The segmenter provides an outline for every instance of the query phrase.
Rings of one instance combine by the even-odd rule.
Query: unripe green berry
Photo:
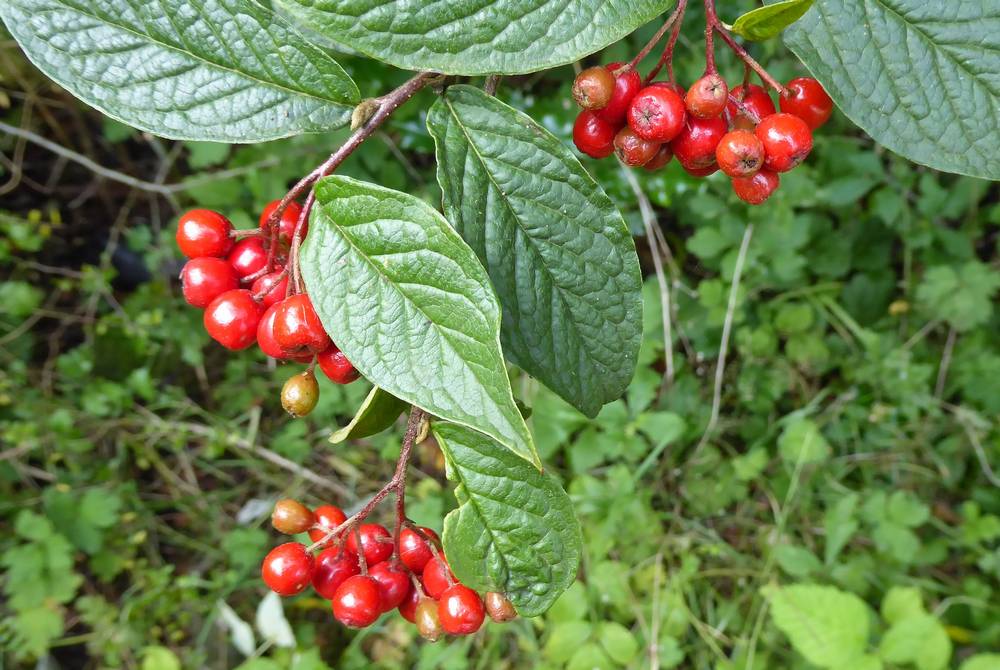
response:
[[[319,388],[318,383],[312,371],[308,370],[300,374],[294,375],[286,381],[281,393],[281,400],[283,408],[293,417],[300,418],[309,414],[316,406],[319,396]]]

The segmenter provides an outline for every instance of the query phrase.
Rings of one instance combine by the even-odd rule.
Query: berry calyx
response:
[[[319,396],[319,386],[314,374],[310,369],[289,378],[285,383],[282,389],[280,398],[283,409],[296,419],[306,416],[312,412],[318,402]]]
[[[392,554],[393,545],[392,537],[387,529],[382,525],[369,523],[360,525],[355,532],[349,533],[347,537],[347,549],[358,554],[363,553],[366,563],[370,566],[385,560]],[[358,541],[359,535],[361,547],[359,552]]]
[[[402,617],[411,623],[415,623],[416,609],[422,601],[434,602],[432,599],[426,598],[415,588],[411,588],[410,592],[404,600],[398,607],[398,611]]]
[[[638,72],[634,69],[629,69],[615,76],[615,84],[611,98],[605,106],[596,113],[600,118],[611,125],[613,129],[612,134],[625,122],[629,107],[633,99],[642,86],[642,81]],[[610,73],[622,67],[623,63],[615,62],[605,66]]]
[[[424,599],[416,606],[414,614],[414,622],[421,637],[430,642],[436,642],[444,633],[440,620],[438,610],[439,603],[430,599]]]
[[[579,106],[584,109],[593,110],[604,108],[610,101],[615,88],[615,78],[607,68],[596,66],[584,70],[577,75],[572,86],[572,95]]]
[[[755,134],[749,130],[737,129],[730,132],[723,136],[716,149],[716,160],[721,170],[726,174],[732,177],[748,177],[756,173],[762,166],[764,159],[764,149],[762,144]]]
[[[682,131],[670,144],[673,153],[685,169],[699,170],[715,165],[716,157],[716,149],[723,136],[727,133],[727,123],[720,117],[704,119],[692,117],[688,119]]]
[[[312,542],[319,542],[325,538],[330,532],[336,529],[344,523],[347,518],[344,512],[340,508],[333,505],[321,505],[314,510],[314,514],[316,518],[316,528],[309,530],[309,537]],[[327,546],[328,542],[320,546]]]
[[[625,126],[616,134],[614,142],[616,155],[623,164],[632,167],[640,167],[649,162],[659,151],[661,143],[649,141],[641,138],[629,126]]]
[[[272,526],[280,533],[292,535],[306,532],[315,522],[315,514],[301,503],[293,499],[282,499],[275,504],[271,518]]]
[[[610,155],[614,149],[615,127],[599,117],[592,111],[584,110],[577,117],[574,123],[573,134],[573,141],[579,151],[593,158],[604,158]]]
[[[288,274],[280,267],[271,272],[263,275],[255,280],[251,287],[251,292],[261,300],[265,307],[269,307],[283,300],[286,296],[289,280]]]
[[[329,600],[334,598],[339,587],[348,579],[361,573],[358,557],[354,554],[338,546],[332,546],[323,550],[316,556],[312,582],[313,588],[320,597]]]
[[[414,530],[404,527],[400,533],[399,542],[399,556],[404,565],[413,572],[419,574],[423,571],[427,563],[433,556],[430,548],[425,540]],[[438,535],[431,529],[424,527],[420,527],[420,531],[440,545]]]
[[[182,253],[189,258],[210,257],[224,257],[233,246],[233,240],[230,235],[233,228],[229,220],[220,213],[205,209],[196,209],[187,212],[180,217],[175,239]]]
[[[628,124],[640,138],[653,142],[668,142],[675,138],[683,129],[686,116],[684,102],[676,92],[661,86],[647,86],[636,94],[628,110]]]
[[[264,269],[267,263],[267,252],[263,240],[259,237],[249,237],[240,240],[234,244],[228,255],[227,259],[241,280],[254,274]]]
[[[409,595],[412,585],[408,573],[403,566],[394,561],[382,561],[369,569],[369,574],[379,585],[382,610],[386,612],[396,608],[402,604]]]
[[[427,562],[422,573],[422,581],[426,592],[431,598],[438,599],[448,587],[455,583],[455,579],[447,563],[443,557],[439,556]]]
[[[455,584],[443,592],[438,603],[438,615],[441,626],[445,632],[454,635],[466,635],[474,633],[481,627],[485,617],[483,602],[475,591],[461,584]]]
[[[787,172],[805,160],[812,148],[812,133],[805,121],[794,115],[785,113],[778,113],[763,119],[756,129],[755,134],[762,144],[765,152],[765,167],[776,172]]]
[[[684,101],[688,113],[697,118],[711,118],[719,116],[726,107],[728,102],[729,89],[724,79],[716,73],[710,73],[697,80],[687,92]]]
[[[487,614],[497,623],[502,623],[510,621],[517,617],[517,613],[513,605],[510,601],[504,594],[497,592],[486,592],[484,602]]]
[[[261,569],[261,576],[266,585],[273,591],[282,596],[291,596],[299,593],[310,583],[314,568],[314,559],[307,551],[305,546],[300,543],[290,542],[278,546],[271,550],[264,559]]]
[[[190,260],[185,264],[181,272],[182,292],[186,302],[191,305],[198,308],[205,308],[222,293],[239,288],[239,281],[236,274],[226,260],[214,257],[198,257]]]
[[[750,84],[744,95],[742,85],[735,86],[730,92],[731,97],[741,101],[743,108],[756,116],[756,121],[750,118],[740,110],[734,102],[730,101],[726,109],[734,128],[752,130],[756,127],[757,122],[775,113],[776,109],[768,92],[761,86]]]
[[[228,349],[236,351],[244,349],[252,345],[256,340],[257,329],[264,310],[261,304],[254,300],[250,292],[243,289],[234,289],[221,294],[206,308],[203,317],[204,326],[211,337]]]
[[[287,298],[277,305],[274,324],[274,337],[279,346],[287,353],[292,355],[321,352],[330,347],[332,343],[323,326],[308,296],[300,293]]]
[[[788,94],[779,96],[779,104],[782,112],[790,113],[802,119],[808,125],[811,130],[815,130],[826,123],[831,115],[833,107],[833,102],[821,84],[815,78],[801,77],[790,80],[786,86]]]
[[[347,579],[337,588],[332,601],[332,609],[336,619],[348,627],[361,628],[370,625],[376,621],[382,612],[378,584],[368,575],[355,575]]]
[[[317,355],[317,361],[322,372],[333,382],[339,384],[348,384],[356,380],[360,377],[360,373],[340,350],[336,345],[333,345]]]
[[[297,202],[291,201],[281,215],[278,222],[278,232],[279,240],[286,245],[290,244],[297,224],[302,211],[302,206]],[[259,224],[262,231],[265,230],[267,221],[280,203],[280,200],[274,200],[267,204],[262,212],[259,220]],[[302,237],[304,238],[308,228],[308,224],[303,224]]]
[[[732,178],[732,186],[735,193],[741,200],[753,205],[758,205],[767,200],[780,184],[780,176],[771,170],[764,168],[748,178]]]
[[[648,171],[655,171],[667,165],[673,157],[673,153],[668,143],[663,143],[660,147],[658,151],[642,168]]]

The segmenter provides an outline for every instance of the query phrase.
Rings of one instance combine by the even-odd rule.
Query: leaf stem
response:
[[[706,24],[706,59],[707,57],[712,33],[717,32],[731,49],[744,63],[755,71],[764,83],[783,96],[787,94],[787,89],[777,81],[739,44],[735,40],[719,19],[715,7],[715,0],[705,0]],[[714,53],[712,66],[714,67]]]
[[[671,83],[675,82],[673,67],[673,52],[677,41],[679,37],[685,11],[686,12],[687,0],[679,0],[678,4],[674,12],[675,18],[671,17],[674,22],[670,37],[657,63],[647,76],[644,82],[645,86],[649,84],[661,70],[665,64],[668,71],[668,78]]]
[[[661,27],[647,43],[623,70],[635,69],[638,65],[660,41],[667,32],[673,27],[679,16],[683,15],[687,0],[679,0],[675,9]]]

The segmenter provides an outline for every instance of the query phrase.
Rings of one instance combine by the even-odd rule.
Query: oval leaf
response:
[[[375,58],[402,68],[465,75],[525,73],[571,63],[618,40],[664,12],[673,4],[673,0],[535,0],[528,4],[521,0],[450,0],[446,3],[418,2],[411,0],[276,0],[310,29]]]
[[[0,3],[0,16],[32,62],[48,76],[88,104],[126,124],[167,138],[237,142],[255,142],[307,132],[317,132],[346,124],[360,96],[357,87],[336,62],[268,10],[249,0],[5,0]]]
[[[497,591],[505,593],[522,616],[536,616],[544,612],[574,582],[580,562],[582,543],[581,530],[568,496],[552,476],[538,471],[485,436],[458,425],[433,421],[432,430],[446,458],[448,478],[457,484],[455,494],[460,506],[445,517],[443,539],[445,552],[451,568],[462,582],[479,591]]]
[[[878,142],[907,158],[935,169],[1000,180],[1000,77],[996,65],[1000,58],[1000,19],[995,4],[986,0],[959,2],[927,2],[923,0],[860,0],[856,2],[818,0],[812,9],[785,34],[785,41],[820,81],[846,115]]]
[[[388,392],[435,415],[484,432],[532,462],[539,463],[531,436],[515,403],[499,345],[499,307],[488,277],[474,254],[438,212],[414,196],[345,177],[333,176],[319,181],[315,187],[316,203],[311,215],[309,233],[301,252],[300,265],[307,288],[324,326],[338,346],[365,377]]]
[[[864,652],[868,642],[869,626],[868,610],[864,601],[854,594],[841,591],[833,587],[807,584],[797,584],[787,587],[769,586],[764,588],[764,595],[769,599],[772,622],[790,639],[793,648],[812,664],[825,668],[856,667],[850,663]]]
[[[406,408],[408,404],[377,386],[373,387],[349,424],[335,431],[329,438],[329,442],[335,444],[351,439],[359,439],[379,433],[391,427]]]
[[[602,405],[621,396],[635,371],[642,330],[641,275],[634,244],[624,220],[611,200],[558,139],[520,112],[470,86],[453,86],[430,109],[427,124],[436,145],[438,173],[447,218],[481,258],[499,295],[503,311],[502,339],[506,356],[586,414],[595,417]]]
[[[731,31],[751,41],[761,41],[778,36],[781,32],[800,19],[812,5],[815,0],[785,0],[754,9],[740,16],[731,27]]]

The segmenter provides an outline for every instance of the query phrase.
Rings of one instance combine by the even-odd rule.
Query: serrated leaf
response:
[[[522,616],[536,616],[546,611],[575,580],[582,551],[581,529],[568,496],[552,476],[537,470],[484,435],[459,425],[434,421],[432,430],[446,458],[448,478],[456,483],[455,494],[460,506],[445,517],[443,539],[445,552],[452,569],[462,582],[479,591],[499,591],[505,593]]]
[[[989,266],[978,261],[970,261],[958,267],[940,265],[929,268],[917,289],[916,295],[919,306],[931,316],[945,320],[958,331],[965,331],[988,322],[993,314],[992,297],[1000,287],[1000,274]]]
[[[1000,55],[1000,45],[995,38],[1000,32],[1000,18],[990,0],[969,0],[962,2],[928,2],[924,0],[818,0],[811,10],[785,33],[785,41],[820,81],[843,112],[875,140],[910,160],[941,170],[1000,180],[1000,154],[995,150],[1000,143],[1000,82],[995,65]]]
[[[812,664],[825,668],[848,667],[848,662],[864,653],[869,633],[868,611],[864,601],[852,594],[844,592],[832,587],[802,584],[786,587],[770,587],[764,591],[769,600],[772,621],[790,640],[794,649]]]
[[[789,423],[784,429],[778,440],[778,447],[780,455],[790,465],[817,463],[829,457],[831,448],[817,425],[809,419],[796,419]]]
[[[427,126],[434,139],[445,215],[482,260],[498,293],[503,310],[502,339],[507,357],[590,417],[596,416],[602,405],[621,396],[635,372],[642,330],[641,274],[633,240],[617,208],[565,145],[526,115],[470,86],[451,86],[428,112]]]
[[[317,132],[344,125],[360,96],[356,86],[336,62],[259,3],[249,0],[6,0],[0,4],[0,17],[36,67],[89,105],[124,123],[164,137],[229,142],[256,142],[307,132]]]
[[[375,385],[369,393],[351,421],[345,426],[338,429],[329,438],[330,443],[337,444],[347,440],[364,438],[381,432],[392,426],[398,418],[407,408],[408,404]]]
[[[777,36],[783,31],[801,18],[816,0],[783,0],[754,9],[740,16],[732,25],[731,31],[750,41],[763,41]]]
[[[905,617],[896,623],[887,631],[880,644],[879,653],[884,660],[895,664],[914,663],[919,670],[941,670],[947,667],[952,651],[952,646],[946,630],[934,616],[927,614]]]
[[[500,309],[486,273],[473,252],[440,214],[421,200],[404,193],[336,175],[322,180],[315,186],[316,202],[300,261],[303,277],[319,317],[337,345],[370,382],[403,400],[424,409],[434,415],[481,431],[540,467],[530,433],[514,401],[499,344]]]
[[[533,0],[527,3],[522,0],[450,0],[446,3],[415,2],[411,0],[277,0],[280,4],[311,30],[372,57],[402,68],[464,75],[528,73],[574,62],[621,39],[640,26],[663,13],[673,4],[672,0]]]

